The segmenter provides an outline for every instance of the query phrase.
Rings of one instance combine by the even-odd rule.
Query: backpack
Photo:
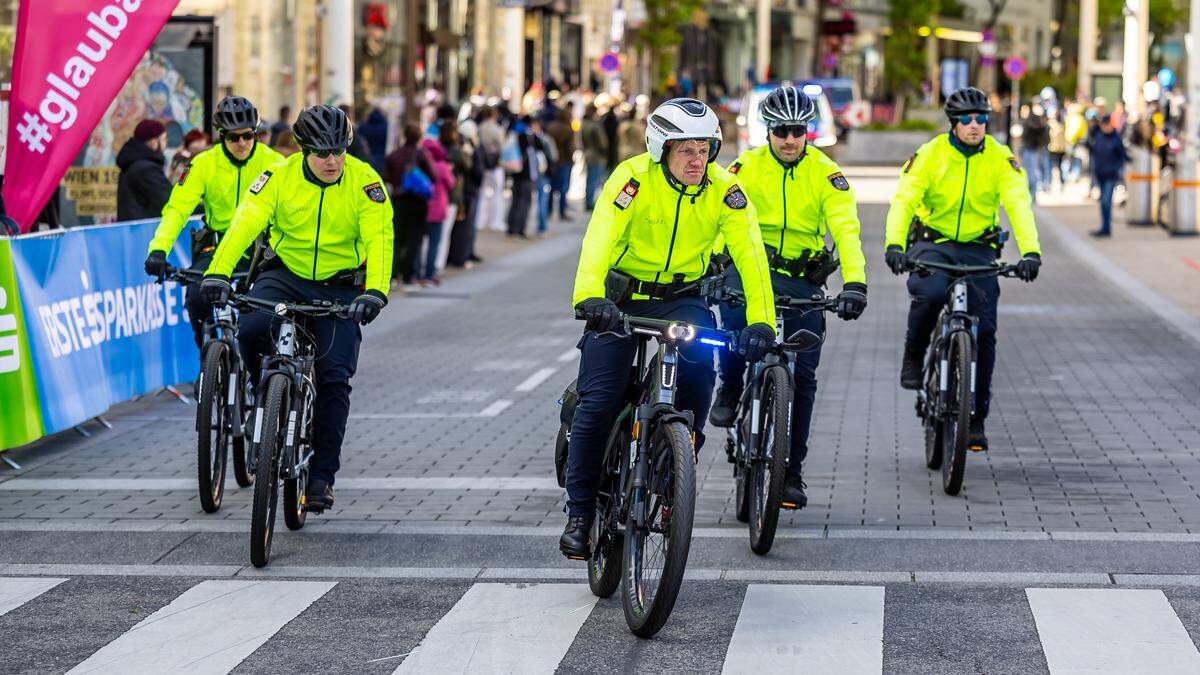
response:
[[[427,201],[433,196],[434,190],[432,181],[428,175],[416,165],[416,153],[414,153],[409,165],[405,170],[402,177],[400,188],[400,193],[415,196]]]

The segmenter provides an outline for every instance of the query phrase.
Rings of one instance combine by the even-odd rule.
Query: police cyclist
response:
[[[1021,256],[1016,274],[1027,283],[1037,278],[1041,263],[1040,248],[1025,173],[1009,148],[985,133],[991,107],[986,94],[975,87],[965,87],[951,94],[944,106],[951,130],[922,145],[905,164],[886,219],[886,264],[897,275],[904,271],[907,258],[954,264],[989,265],[999,257],[1004,235],[998,225],[998,206],[1004,205]],[[971,419],[969,446],[975,450],[987,450],[984,422],[989,410],[995,355],[999,285],[996,277],[972,278],[967,303],[979,320],[975,412]],[[946,275],[912,275],[907,283],[911,299],[901,374],[901,387],[915,390],[921,388],[923,358],[931,340],[931,334],[952,282]]]
[[[203,270],[208,267],[217,245],[228,229],[235,213],[251,183],[269,166],[284,159],[278,152],[255,141],[260,119],[256,108],[248,99],[238,96],[227,96],[218,103],[212,118],[213,127],[220,136],[220,144],[197,154],[189,163],[175,185],[163,210],[160,223],[150,244],[144,267],[147,274],[161,279],[167,271],[167,255],[199,203],[204,206],[204,226],[192,240],[192,269]],[[202,346],[204,320],[209,311],[196,286],[188,286],[185,302],[197,346]],[[245,271],[250,259],[244,258],[238,265],[238,271]]]
[[[314,318],[308,325],[315,342],[315,410],[312,460],[305,502],[316,511],[333,506],[333,486],[350,406],[350,380],[356,369],[361,336],[360,324],[370,323],[387,303],[393,246],[392,207],[378,174],[367,163],[345,155],[354,133],[344,112],[335,107],[320,105],[304,108],[291,128],[302,151],[267,169],[253,182],[227,233],[219,245],[200,288],[206,300],[215,304],[227,303],[231,290],[229,278],[244,250],[267,228],[268,247],[249,296],[263,300],[301,302],[325,300],[350,306],[348,318],[330,316]],[[255,383],[261,357],[274,351],[273,332],[280,318],[258,312],[243,312],[237,321],[241,353]]]
[[[589,534],[608,433],[622,404],[636,347],[633,339],[615,334],[621,313],[680,321],[711,328],[716,321],[694,283],[706,274],[715,242],[720,234],[745,278],[750,326],[739,335],[739,347],[755,360],[774,342],[774,311],[770,276],[755,213],[736,177],[715,163],[722,133],[715,113],[699,100],[680,98],[664,102],[649,116],[646,134],[647,152],[622,162],[608,179],[586,230],[571,301],[587,320],[586,331],[579,344],[581,355],[577,385],[580,400],[572,421],[565,480],[568,518],[559,546],[566,557],[585,558],[589,555]],[[705,414],[709,408],[715,378],[712,348],[695,342],[681,350],[677,396],[678,408],[693,412],[697,450],[702,446]]]
[[[795,86],[786,85],[774,90],[762,100],[758,112],[768,129],[768,144],[743,152],[728,169],[736,175],[756,210],[776,293],[799,298],[821,294],[827,277],[838,267],[838,261],[825,247],[825,233],[831,234],[842,267],[843,289],[838,296],[837,314],[845,321],[859,318],[867,305],[867,289],[857,207],[853,191],[836,163],[818,149],[807,145],[808,126],[817,116],[816,106],[810,97]],[[795,354],[794,396],[792,402],[790,461],[782,504],[800,509],[808,504],[802,474],[817,384],[815,374],[821,356],[819,347]],[[714,426],[729,427],[734,423],[743,388],[746,362],[733,352],[721,352],[721,385],[709,420]],[[822,312],[810,312],[800,316],[785,317],[785,335],[804,329],[823,335],[826,321]],[[746,325],[745,308],[721,304],[722,327],[735,331]],[[739,288],[740,277],[731,269],[728,285]]]

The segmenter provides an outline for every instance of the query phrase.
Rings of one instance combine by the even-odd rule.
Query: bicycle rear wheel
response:
[[[249,415],[249,403],[246,399],[248,376],[244,368],[239,368],[237,374],[237,390],[233,407],[233,415],[241,415],[237,422],[243,424],[243,432],[241,436],[232,438],[232,448],[234,476],[237,483],[240,487],[251,487],[254,482],[254,473],[252,469],[249,454],[254,447],[249,441],[247,435],[253,432],[248,422],[252,421]]]
[[[595,546],[588,563],[588,577],[590,590],[599,598],[608,598],[615,592],[621,582],[621,555],[624,539],[617,526],[619,502],[623,487],[620,483],[620,469],[625,449],[629,447],[629,432],[624,428],[615,435],[605,454],[604,473],[600,488],[591,536]]]
[[[969,336],[964,330],[952,334],[949,348],[948,399],[943,421],[942,432],[943,461],[942,465],[943,489],[947,495],[956,495],[960,492],[964,478],[972,407],[970,380],[971,376],[972,346]]]
[[[669,422],[653,428],[648,462],[646,490],[635,490],[625,533],[622,590],[624,613],[630,630],[640,637],[651,637],[659,631],[670,616],[682,582],[689,552],[694,513],[695,485],[694,459],[690,431],[681,422]],[[640,508],[645,515],[645,526],[639,528],[633,516]]]
[[[290,382],[285,374],[274,374],[269,379],[261,411],[262,417],[258,445],[257,472],[253,503],[250,539],[251,562],[256,567],[262,567],[269,563],[278,498],[278,458],[282,443],[281,435],[286,425],[283,417],[289,407]]]
[[[285,523],[289,530],[299,530],[305,526],[307,512],[305,508],[304,499],[309,477],[308,466],[298,466],[308,451],[312,436],[312,405],[315,395],[310,389],[309,380],[305,378],[301,395],[297,404],[292,406],[289,415],[295,414],[294,420],[289,416],[288,421],[289,429],[288,434],[291,439],[291,452],[293,456],[293,463],[297,465],[296,477],[284,480],[284,509]]]
[[[198,436],[196,461],[200,503],[205,513],[213,513],[221,508],[228,450],[231,435],[227,415],[228,410],[224,403],[224,396],[229,380],[229,357],[227,345],[214,340],[205,347],[200,383],[197,394],[197,416],[196,425]]]
[[[750,493],[750,512],[749,525],[750,545],[753,552],[759,555],[766,555],[772,547],[777,527],[790,451],[789,419],[790,411],[790,389],[787,369],[776,366],[765,370],[760,409],[762,413],[759,438],[760,447],[758,457],[750,463],[749,481]]]
[[[924,441],[926,465],[928,469],[937,471],[942,467],[943,454],[942,425],[937,413],[938,391],[938,384],[940,375],[940,361],[935,358],[925,379],[924,396],[924,402],[919,404],[924,431]],[[935,345],[935,354],[939,346]]]

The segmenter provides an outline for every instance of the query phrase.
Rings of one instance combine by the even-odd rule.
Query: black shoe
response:
[[[1111,236],[1111,231],[1097,230],[1089,232],[1090,236],[1097,238],[1105,238]]]
[[[807,504],[807,497],[805,490],[807,486],[800,475],[788,475],[784,488],[783,495],[781,502],[781,507],[788,509],[803,509]]]
[[[484,260],[476,255],[473,254],[467,258],[469,262],[478,263],[482,263],[483,261]]]
[[[717,392],[717,400],[711,409],[709,421],[713,426],[725,428],[732,427],[736,419],[738,405],[741,397],[741,392],[722,385]]]
[[[914,390],[918,390],[922,387],[923,371],[923,351],[912,350],[906,347],[903,359],[900,381],[902,389]]]
[[[309,483],[305,492],[305,499],[304,510],[317,513],[320,513],[332,507],[334,503],[334,496],[331,482],[319,479],[315,479]]]
[[[972,418],[970,424],[968,443],[969,450],[977,452],[986,452],[988,449],[988,441],[985,433],[984,424],[984,419],[980,418]]]
[[[590,532],[592,524],[592,517],[582,516],[573,516],[568,518],[568,521],[560,538],[560,550],[565,557],[572,560],[588,560],[590,556]]]

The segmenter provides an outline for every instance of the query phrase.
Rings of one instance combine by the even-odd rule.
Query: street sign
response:
[[[1016,56],[1008,57],[1004,62],[1004,73],[1011,79],[1020,79],[1026,72],[1026,62],[1022,57]]]
[[[599,60],[599,66],[602,71],[607,74],[613,74],[619,71],[621,64],[619,54],[614,51],[610,51],[603,54]]]

